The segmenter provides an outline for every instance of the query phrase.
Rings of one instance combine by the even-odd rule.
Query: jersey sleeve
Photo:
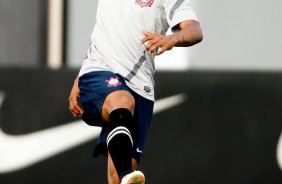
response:
[[[163,5],[165,12],[167,21],[169,25],[172,30],[175,30],[177,25],[182,22],[186,20],[193,20],[198,21],[197,17],[194,11],[189,5],[190,0],[163,0]]]

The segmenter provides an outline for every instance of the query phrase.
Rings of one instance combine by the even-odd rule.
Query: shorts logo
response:
[[[150,7],[151,7],[151,6],[154,2],[154,0],[136,0],[136,4],[137,2],[142,8],[147,6]]]
[[[110,79],[105,81],[106,82],[108,87],[116,87],[121,85],[121,82],[119,81],[119,77],[113,78],[112,76]]]

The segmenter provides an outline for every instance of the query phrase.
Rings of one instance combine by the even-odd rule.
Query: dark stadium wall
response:
[[[281,25],[277,23],[281,16],[274,16],[270,13],[282,13],[274,3],[259,2],[260,6],[255,8],[258,13],[261,9],[273,12],[259,15],[264,19],[257,18],[258,14],[253,14],[247,19],[238,19],[237,14],[229,13],[238,10],[228,3],[211,1],[214,7],[222,8],[228,17],[222,15],[222,11],[216,11],[210,6],[201,6],[201,1],[193,1],[205,32],[205,42],[191,49],[191,67],[200,71],[174,72],[156,72],[156,86],[157,100],[179,94],[186,94],[186,99],[179,105],[162,111],[154,115],[140,168],[145,174],[149,184],[172,184],[176,183],[203,184],[282,184],[282,172],[278,165],[277,154],[278,139],[282,131],[282,72],[261,72],[201,71],[201,69],[221,68],[234,69],[234,65],[243,70],[257,66],[261,69],[281,69],[281,55],[279,49],[281,45]],[[66,126],[83,125],[88,129],[92,129],[71,116],[68,110],[68,95],[78,71],[65,69],[53,71],[44,68],[46,64],[46,24],[47,0],[27,0],[23,1],[9,0],[0,0],[0,168],[0,184],[78,184],[106,184],[106,166],[104,157],[92,158],[92,153],[97,137],[94,132],[90,139],[70,148],[57,152],[27,165],[17,165],[19,160],[25,160],[35,152],[47,146],[27,138],[36,137],[47,129],[61,133]],[[88,45],[89,34],[72,35],[73,28],[82,28],[81,21],[83,16],[87,17],[89,11],[76,7],[77,3],[83,6],[87,5],[74,0],[69,2],[70,8],[69,15],[72,9],[79,10],[79,17],[69,17],[73,24],[69,23],[66,48],[68,55],[66,65],[72,67],[84,57],[78,49]],[[240,26],[234,26],[234,20],[248,20],[244,24],[254,23],[253,28],[248,27],[247,35]],[[248,13],[254,2],[246,2],[244,7],[236,1],[236,5]],[[61,137],[49,136],[44,141],[52,140],[49,146],[62,141]],[[85,135],[90,133],[78,129],[66,139],[70,140],[77,135]],[[257,44],[265,33],[276,39],[268,39],[265,45]],[[261,20],[266,20],[267,25],[261,29]],[[241,44],[246,36],[249,44]],[[25,141],[27,147],[20,148]],[[12,169],[8,167],[9,163],[14,165]],[[14,159],[7,160],[12,154]],[[93,26],[89,24],[90,33]],[[274,1],[278,5],[282,1]],[[222,25],[228,25],[225,30]],[[85,39],[85,44],[79,41]]]
[[[165,184],[178,183],[196,183],[216,184],[220,183],[229,184],[280,184],[282,180],[282,174],[277,162],[276,155],[278,139],[282,130],[282,73],[252,72],[225,72],[192,71],[188,72],[176,73],[157,72],[156,77],[157,100],[178,94],[185,94],[187,98],[179,105],[154,115],[145,151],[140,168],[146,175],[148,183],[155,184],[161,183]],[[4,145],[9,143],[1,135],[9,135],[8,139],[31,134],[50,128],[54,128],[65,125],[77,120],[68,113],[68,95],[77,71],[64,70],[54,71],[44,70],[0,69],[0,97],[3,101],[0,108],[0,183],[7,184],[48,184],[55,183],[59,184],[94,183],[106,183],[106,165],[104,156],[97,159],[91,157],[96,138],[34,164],[16,171],[2,172],[4,167],[1,159],[18,144]],[[16,153],[20,157],[24,157],[27,150],[24,149]],[[83,134],[82,131],[75,134]],[[3,150],[4,147],[11,150]],[[39,146],[34,149],[41,149]]]

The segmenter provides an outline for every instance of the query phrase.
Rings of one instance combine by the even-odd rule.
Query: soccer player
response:
[[[103,127],[94,151],[94,155],[103,154],[107,156],[108,160],[108,180],[109,184],[141,184],[145,183],[145,177],[141,171],[136,171],[137,166],[143,153],[146,136],[148,131],[153,110],[154,98],[154,57],[160,55],[164,52],[180,46],[187,47],[199,43],[202,39],[202,32],[196,16],[193,10],[189,5],[189,0],[99,0],[95,26],[91,36],[91,43],[87,52],[87,57],[83,62],[78,76],[75,80],[69,99],[69,106],[71,113],[75,116],[81,116],[86,123],[92,126],[98,126]],[[174,32],[170,35],[164,35],[169,28]]]

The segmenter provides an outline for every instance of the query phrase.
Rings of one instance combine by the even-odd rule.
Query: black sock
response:
[[[120,108],[122,109],[117,109],[112,112],[109,116],[108,134],[107,141],[108,149],[120,179],[125,175],[131,172],[132,172],[132,159],[133,147],[133,143],[130,131],[133,124],[133,117],[131,113],[128,109]]]

